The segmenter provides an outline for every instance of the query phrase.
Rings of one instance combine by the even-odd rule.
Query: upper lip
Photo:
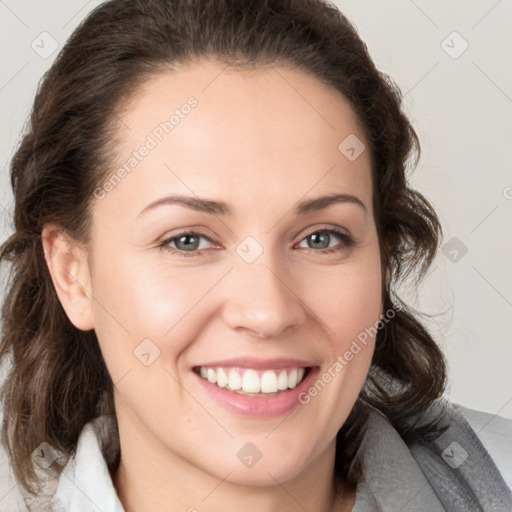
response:
[[[293,367],[304,367],[304,368],[316,366],[314,362],[305,360],[301,360],[294,358],[279,358],[267,359],[248,357],[240,357],[223,360],[209,361],[196,366],[201,367],[236,367],[258,369],[277,369]]]

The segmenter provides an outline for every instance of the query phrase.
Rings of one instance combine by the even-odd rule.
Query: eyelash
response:
[[[342,244],[333,248],[329,248],[318,250],[310,248],[304,249],[309,253],[314,252],[324,254],[339,252],[346,250],[357,245],[356,240],[346,233],[335,229],[324,229],[318,229],[307,234],[300,242],[317,233],[323,233],[334,234],[342,240]],[[163,240],[158,244],[158,248],[184,257],[191,257],[204,256],[204,253],[200,250],[191,251],[189,252],[169,247],[170,243],[186,235],[190,235],[203,238],[213,243],[210,237],[194,231],[185,231],[183,232]]]

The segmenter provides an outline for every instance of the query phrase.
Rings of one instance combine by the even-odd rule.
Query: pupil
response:
[[[324,237],[327,235],[323,233],[318,233],[311,235],[311,236],[313,240],[314,245],[315,244],[317,243],[316,239],[318,239],[320,237]],[[325,248],[324,246],[323,248]]]
[[[180,243],[184,240],[191,239],[196,239],[196,243],[195,244],[193,243],[185,243],[184,247],[186,251],[192,247],[192,249],[196,248],[198,247],[194,247],[197,245],[197,237],[193,235],[184,235],[178,239],[178,243]]]

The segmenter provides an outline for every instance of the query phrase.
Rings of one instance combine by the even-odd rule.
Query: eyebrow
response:
[[[202,198],[183,195],[174,195],[161,198],[151,203],[140,212],[139,217],[160,206],[178,204],[200,212],[215,215],[231,215],[232,211],[229,205],[225,202]],[[299,202],[294,211],[296,216],[301,216],[308,213],[322,210],[334,204],[343,203],[355,204],[359,206],[367,213],[366,205],[357,197],[349,194],[332,194],[318,197],[313,199],[309,199]]]

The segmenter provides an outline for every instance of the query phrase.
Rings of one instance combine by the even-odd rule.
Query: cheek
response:
[[[146,370],[164,366],[170,370],[174,369],[181,354],[193,340],[199,336],[203,327],[207,322],[213,304],[208,301],[207,294],[225,273],[225,269],[213,270],[209,267],[176,266],[164,258],[145,258],[140,255],[124,256],[122,252],[115,254],[104,250],[102,258],[98,249],[97,261],[92,282],[94,299],[93,306],[95,328],[105,360],[114,381],[130,370],[139,370],[141,366]],[[158,354],[155,365],[145,368],[137,358],[142,347],[148,348],[151,356]]]
[[[313,308],[324,329],[325,336],[321,341],[323,350],[326,356],[324,366],[310,394],[303,399],[306,401],[322,394],[322,402],[329,405],[317,413],[321,416],[326,411],[336,411],[328,421],[335,425],[342,423],[356,399],[366,378],[374,351],[375,341],[382,313],[382,288],[380,258],[376,243],[375,250],[369,251],[349,264],[340,266],[336,270],[330,269],[317,273],[313,282],[309,283],[308,303],[317,305]],[[325,388],[330,391],[324,393]]]
[[[377,251],[371,251],[347,264],[320,270],[314,274],[314,278],[307,277],[304,295],[307,299],[308,304],[321,322],[327,335],[338,353],[345,350],[347,346],[361,334],[365,332],[377,322],[382,312],[382,286],[379,255]]]

